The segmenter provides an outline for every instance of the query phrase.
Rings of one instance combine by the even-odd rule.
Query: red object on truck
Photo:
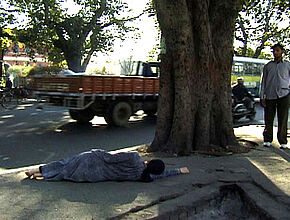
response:
[[[68,108],[71,117],[81,123],[87,122],[93,119],[94,115],[104,117],[106,121],[109,125],[122,126],[126,125],[131,115],[139,110],[143,110],[147,114],[152,115],[157,112],[157,104],[159,85],[158,77],[160,64],[156,62],[151,62],[147,63],[139,63],[134,76],[113,76],[95,75],[77,74],[54,77],[39,77],[35,76],[33,79],[33,88],[35,95],[44,100],[48,103],[55,106],[63,106]]]

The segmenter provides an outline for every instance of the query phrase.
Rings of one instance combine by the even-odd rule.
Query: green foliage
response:
[[[260,57],[261,52],[266,46],[270,46],[277,42],[279,42],[285,45],[289,45],[290,42],[289,37],[290,33],[289,20],[290,15],[289,0],[262,0],[264,1],[256,0],[244,0],[243,5],[236,22],[236,30],[235,34],[236,40],[243,43],[242,54],[240,55],[246,56],[248,52],[248,48],[251,47],[256,46],[256,48],[252,57]],[[281,24],[286,24],[282,28]]]
[[[235,55],[238,56],[250,57],[254,57],[255,53],[255,52],[256,51],[251,48],[250,47],[246,48],[246,53],[244,53],[244,49],[243,47],[239,47],[235,52]],[[264,59],[270,59],[272,58],[272,54],[268,54],[263,52],[261,52],[257,58]]]
[[[107,70],[105,66],[104,65],[101,71],[102,74],[107,74]]]
[[[7,48],[13,37],[14,36],[11,29],[5,28],[0,28],[0,48],[3,49]]]
[[[132,75],[132,74],[134,70],[134,65],[133,56],[131,55],[128,59],[124,60],[119,60],[120,70],[121,68],[121,74],[124,75]]]
[[[13,10],[3,8],[1,2],[0,4],[0,60],[4,59],[3,58],[4,50],[7,48],[13,37],[12,31],[8,28],[6,27],[11,24],[15,21],[14,15],[11,13]],[[0,82],[2,85],[3,81],[2,78],[5,71],[2,60],[0,63]]]
[[[109,72],[104,65],[102,68],[102,70],[101,70],[97,68],[91,69],[86,73],[93,75],[114,75],[114,74]]]
[[[9,9],[5,9],[0,3],[0,29],[4,29],[8,27],[7,26],[15,22],[15,18],[13,12],[17,11],[15,10]]]
[[[136,18],[122,17],[121,13],[129,10],[126,4],[119,0],[72,0],[73,7],[78,9],[76,13],[71,13],[63,7],[62,0],[11,0],[10,3],[21,9],[27,14],[29,21],[27,26],[18,32],[19,40],[32,48],[43,48],[49,55],[49,59],[55,63],[60,63],[65,59],[69,68],[77,72],[84,71],[92,55],[97,52],[106,52],[112,50],[113,43],[116,38],[124,39],[124,34],[134,28],[128,26],[128,22]]]
[[[98,75],[102,74],[102,71],[101,70],[97,68],[92,68],[94,69],[89,69],[86,73],[90,74],[91,75],[97,74]]]
[[[55,76],[59,74],[59,73],[62,69],[61,67],[55,66],[50,66],[48,67],[35,67],[31,68],[29,72],[28,73],[28,74],[30,77],[39,75],[40,76]]]
[[[32,68],[33,67],[23,66],[16,65],[9,67],[7,73],[8,71],[8,75],[12,75],[14,78],[19,77],[27,77]]]
[[[4,49],[8,46],[9,42],[13,39],[14,35],[13,36],[12,31],[8,26],[12,24],[16,21],[15,17],[13,13],[17,12],[18,10],[15,9],[5,8],[0,3],[0,49]]]
[[[160,61],[160,56],[161,48],[160,43],[156,44],[149,53],[148,56],[148,61]],[[158,41],[160,42],[160,40]]]

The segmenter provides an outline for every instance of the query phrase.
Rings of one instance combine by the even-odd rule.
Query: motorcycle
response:
[[[248,109],[244,101],[239,101],[235,100],[232,96],[232,113],[233,121],[235,122],[244,117],[245,117],[252,121],[253,120],[255,119],[256,111],[255,103],[254,101],[250,99],[248,100],[250,103]]]

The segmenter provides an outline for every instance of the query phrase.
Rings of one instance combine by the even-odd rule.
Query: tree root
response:
[[[258,145],[257,143],[250,141],[249,141],[242,139],[238,139],[238,144],[225,146],[224,147],[216,145],[211,145],[207,148],[209,149],[192,151],[191,153],[194,154],[200,154],[212,156],[228,156],[239,153],[246,153],[250,151],[251,149],[255,149]],[[162,149],[159,151],[152,151],[150,147],[150,145],[145,145],[140,147],[137,151],[143,156],[155,156],[162,157],[183,156],[187,156],[190,154],[182,154],[182,151],[178,154],[167,151],[165,151]]]

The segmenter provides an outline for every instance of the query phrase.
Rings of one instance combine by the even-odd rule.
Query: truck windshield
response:
[[[160,74],[160,64],[156,62],[150,62],[146,63],[146,62],[137,61],[135,62],[126,63],[126,65],[121,65],[121,71],[122,75],[133,76],[137,76],[154,77],[158,77]]]

